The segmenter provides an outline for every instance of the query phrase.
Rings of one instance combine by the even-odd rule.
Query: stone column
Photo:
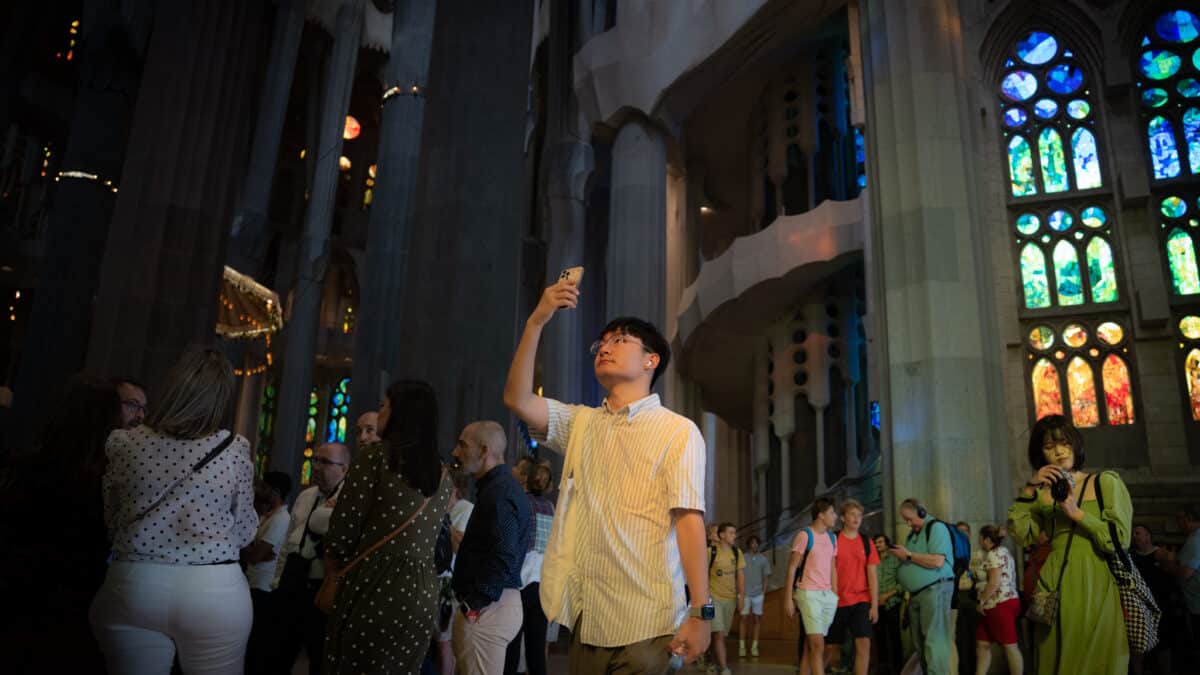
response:
[[[69,134],[60,164],[62,171],[92,174],[96,179],[63,177],[56,186],[45,233],[45,248],[33,310],[16,377],[12,432],[8,447],[26,448],[46,421],[67,377],[81,369],[85,360],[95,292],[114,208],[142,69],[141,57],[123,17],[105,3],[88,2],[85,18],[80,28],[79,82]]]
[[[973,139],[973,108],[966,87],[972,77],[962,71],[971,58],[964,51],[958,2],[951,0],[899,3],[882,0],[863,1],[868,111],[872,257],[869,275],[879,316],[871,333],[884,344],[881,390],[884,394],[883,452],[890,461],[895,500],[910,496],[923,499],[934,515],[974,522],[992,521],[1000,512],[993,490],[1008,485],[1006,441],[1004,435],[996,319],[989,297],[992,285],[974,191],[973,142],[994,142],[994,138]],[[894,503],[885,504],[899,530]]]
[[[265,4],[238,0],[217,0],[201,3],[181,3],[155,15],[118,193],[101,269],[86,367],[96,374],[123,374],[147,382],[152,407],[163,376],[186,347],[214,343],[219,290],[236,187],[235,177],[245,165],[252,126],[243,113],[254,105],[260,61],[258,46]]]
[[[239,205],[233,215],[229,264],[239,271],[257,278],[268,241],[266,226],[270,198],[304,24],[304,2],[300,0],[278,0],[271,49],[262,88],[249,163]]]
[[[368,225],[365,277],[355,334],[352,392],[353,416],[375,409],[379,402],[381,390],[388,385],[381,378],[398,376],[401,297],[407,263],[403,246],[410,230],[426,102],[425,97],[437,2],[433,0],[397,0],[393,7],[392,37],[388,63],[378,159],[378,174]]]
[[[634,316],[651,322],[665,331],[666,213],[666,144],[661,132],[643,118],[628,120],[618,131],[613,147],[609,232],[607,255],[606,315],[610,319],[619,316]]]
[[[305,409],[311,388],[322,291],[329,254],[329,241],[339,177],[339,160],[343,144],[343,132],[360,46],[365,0],[345,0],[338,10],[333,44],[326,74],[320,121],[319,140],[315,154],[316,164],[297,262],[297,275],[289,321],[286,329],[276,434],[270,460],[271,468],[298,477],[303,447]]]

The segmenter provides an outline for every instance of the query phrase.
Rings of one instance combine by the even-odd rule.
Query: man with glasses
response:
[[[592,347],[594,373],[608,394],[600,407],[569,405],[534,394],[534,363],[541,332],[557,310],[577,307],[579,289],[572,279],[563,279],[546,290],[527,323],[510,369],[504,395],[505,405],[527,424],[533,436],[564,455],[564,467],[555,518],[543,565],[540,595],[548,619],[573,629],[569,669],[573,675],[613,672],[666,673],[672,651],[690,663],[709,647],[713,609],[709,591],[704,520],[705,450],[703,438],[693,421],[664,408],[650,388],[666,368],[671,354],[668,343],[651,323],[630,316],[611,320]],[[690,592],[690,608],[685,596],[685,580]]]
[[[299,494],[293,506],[288,535],[278,561],[272,606],[274,611],[274,645],[276,657],[271,660],[269,672],[289,675],[302,645],[308,654],[310,675],[318,675],[321,670],[325,632],[325,615],[316,608],[313,601],[324,577],[322,538],[328,530],[330,519],[350,463],[349,447],[339,443],[327,443],[316,448],[313,459],[313,485]]]
[[[142,424],[147,411],[147,398],[144,387],[140,383],[127,379],[117,379],[115,382],[121,405],[121,420],[123,429],[132,429]]]

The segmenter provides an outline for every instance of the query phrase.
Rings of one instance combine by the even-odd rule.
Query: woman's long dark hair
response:
[[[389,469],[403,478],[426,497],[432,496],[437,490],[441,474],[441,459],[437,444],[438,431],[438,407],[435,393],[431,386],[423,381],[411,380],[399,380],[391,385],[386,392],[390,409],[387,426],[380,431],[381,438],[389,454]]]

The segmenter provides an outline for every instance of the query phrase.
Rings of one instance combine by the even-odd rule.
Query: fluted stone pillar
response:
[[[329,241],[339,177],[339,158],[342,154],[344,121],[354,80],[361,37],[365,0],[345,0],[339,8],[336,19],[333,44],[327,68],[320,118],[319,141],[315,152],[316,164],[297,262],[297,274],[289,322],[285,329],[285,340],[276,434],[270,461],[271,468],[298,477],[303,447],[305,411],[311,387],[322,291],[329,254]]]
[[[239,205],[233,215],[229,265],[257,279],[262,272],[260,268],[268,241],[266,225],[272,187],[305,19],[303,0],[278,0],[271,46],[262,87],[249,163]]]
[[[971,60],[962,43],[963,30],[956,0],[894,3],[890,0],[862,1],[868,110],[869,183],[872,187],[872,254],[870,275],[878,319],[871,332],[883,341],[884,455],[890,462],[895,500],[910,496],[923,499],[934,515],[976,522],[992,522],[1002,512],[993,489],[1008,484],[1007,459],[994,310],[991,306],[990,260],[983,249],[982,223],[973,199],[972,126],[979,126],[966,88],[972,77],[961,70]],[[894,504],[885,504],[901,531]]]
[[[402,326],[400,304],[407,264],[405,243],[410,230],[426,102],[425,94],[437,4],[437,0],[396,0],[393,7],[393,30],[386,79],[389,96],[384,102],[378,161],[378,175],[368,224],[365,279],[355,334],[352,397],[356,415],[375,409],[380,400],[381,390],[389,384],[382,377],[397,377],[400,354],[397,347]]]
[[[634,118],[625,123],[617,133],[612,152],[612,167],[609,235],[606,261],[607,265],[606,317],[633,316],[653,322],[661,330],[665,330],[666,214],[666,179],[667,157],[665,140],[661,132],[644,119]]]
[[[214,343],[220,283],[236,189],[236,179],[245,165],[252,125],[243,113],[254,105],[260,63],[258,44],[265,5],[237,0],[213,0],[202,3],[180,3],[155,15],[107,245],[104,250],[87,361],[88,369],[99,374],[124,374],[148,383],[151,407],[155,404],[158,383],[186,347]]]

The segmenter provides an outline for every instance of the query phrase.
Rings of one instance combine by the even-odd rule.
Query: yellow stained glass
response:
[[[1099,412],[1097,406],[1094,378],[1090,365],[1080,357],[1075,357],[1070,361],[1067,371],[1068,390],[1070,397],[1072,420],[1075,426],[1081,428],[1098,426],[1099,422]]]
[[[1200,349],[1192,349],[1189,353],[1185,361],[1185,373],[1187,384],[1191,414],[1194,421],[1200,421]]]
[[[1109,425],[1125,425],[1134,423],[1134,405],[1128,369],[1124,361],[1115,354],[1111,354],[1105,359],[1102,369],[1102,378],[1105,394]]]
[[[1062,414],[1062,402],[1057,369],[1049,360],[1044,358],[1038,360],[1033,369],[1031,380],[1037,419],[1054,414]]]

